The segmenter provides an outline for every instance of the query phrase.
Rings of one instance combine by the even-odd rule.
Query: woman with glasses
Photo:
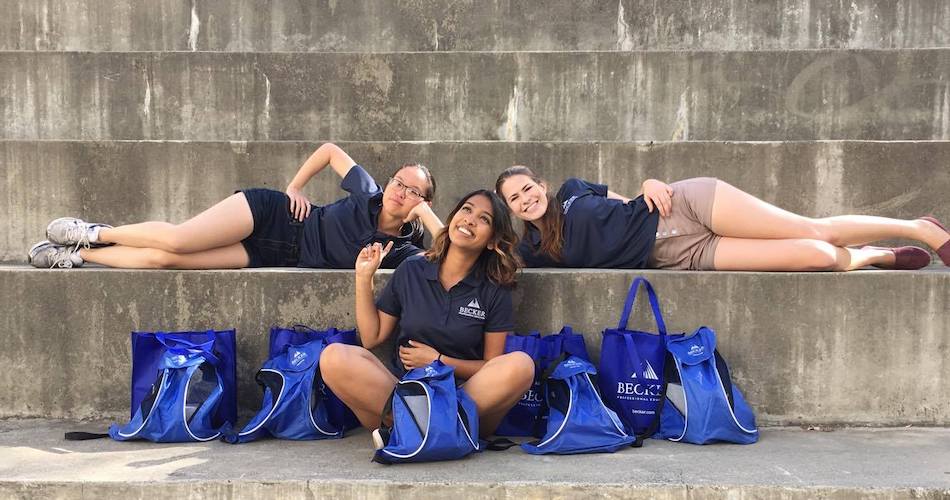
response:
[[[383,188],[343,150],[334,144],[327,143],[319,147],[303,164],[284,192],[258,188],[239,191],[182,224],[154,221],[113,227],[69,217],[54,220],[47,227],[47,240],[34,245],[29,252],[30,263],[36,267],[76,268],[87,262],[121,268],[211,269],[261,267],[353,268],[360,250],[373,243],[392,244],[392,249],[382,263],[383,267],[394,268],[407,257],[422,253],[423,226],[433,234],[444,226],[430,208],[436,184],[427,167],[417,164],[406,164],[396,170]],[[341,187],[350,195],[326,206],[312,205],[302,191],[307,182],[328,165],[342,178]]]

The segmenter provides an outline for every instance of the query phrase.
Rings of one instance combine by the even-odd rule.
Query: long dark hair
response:
[[[547,196],[548,206],[541,218],[532,223],[540,230],[541,239],[539,253],[547,255],[556,262],[561,262],[561,252],[563,244],[563,216],[555,196],[549,188]],[[498,177],[495,184],[495,191],[499,196],[504,197],[501,188],[505,180],[516,175],[525,175],[538,184],[549,185],[526,166],[517,165],[506,169]],[[529,232],[529,223],[525,221],[522,237],[527,239]]]
[[[456,214],[468,200],[476,196],[484,196],[489,200],[493,210],[492,225],[492,237],[489,243],[494,247],[490,251],[487,247],[482,253],[475,264],[475,271],[485,276],[497,285],[508,288],[513,288],[516,284],[516,276],[521,263],[516,250],[518,242],[518,236],[513,227],[507,206],[496,194],[488,190],[480,189],[463,196],[445,220],[450,223]],[[451,243],[448,235],[449,227],[447,224],[435,237],[425,256],[430,262],[443,263]]]
[[[425,165],[418,163],[406,163],[393,170],[389,177],[392,178],[404,168],[418,168],[424,175],[427,182],[427,186],[425,190],[423,202],[430,202],[434,197],[436,189],[436,182],[429,169]],[[424,233],[424,227],[421,221],[417,219],[409,223],[411,229],[410,233],[414,244],[418,243],[421,246]]]

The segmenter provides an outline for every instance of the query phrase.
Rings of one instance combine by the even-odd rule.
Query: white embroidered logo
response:
[[[688,351],[688,355],[693,356],[700,356],[704,354],[705,350],[703,346],[697,345],[692,345]]]
[[[573,203],[578,197],[577,195],[571,197],[562,203],[562,210],[565,215],[567,214],[570,208]]]
[[[293,353],[291,364],[294,366],[298,366],[306,360],[307,354],[302,351],[297,351]]]
[[[648,361],[644,361],[645,366],[644,373],[644,377],[649,380],[659,380],[659,378],[655,371]],[[636,380],[637,376],[635,371],[630,377]]]
[[[481,320],[485,319],[486,315],[485,311],[481,310],[480,306],[477,300],[477,298],[473,298],[468,304],[467,306],[459,307],[458,315],[459,315]]]

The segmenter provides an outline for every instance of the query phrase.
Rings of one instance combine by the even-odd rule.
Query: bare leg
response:
[[[108,247],[85,249],[80,249],[80,255],[85,261],[120,268],[145,269],[218,269],[245,268],[249,262],[249,257],[242,244],[236,243],[231,245],[193,253],[181,254],[153,248],[139,248],[119,245]]]
[[[187,221],[180,224],[153,221],[101,229],[98,241],[132,247],[159,249],[180,254],[197,252],[227,246],[239,242],[250,235],[253,230],[253,217],[244,193],[235,193]]]
[[[369,429],[375,429],[379,427],[386,402],[398,381],[380,361],[369,351],[364,348],[337,343],[327,346],[321,354],[320,361],[320,369],[325,383],[355,414],[363,426]]]
[[[894,255],[891,251],[866,248],[862,249],[838,247],[822,241],[805,239],[747,239],[722,237],[716,248],[714,264],[717,270],[749,271],[847,271],[875,264],[894,264]]]
[[[504,416],[522,397],[532,384],[534,375],[534,364],[530,357],[521,352],[515,352],[492,358],[464,384],[464,389],[475,401],[479,416],[479,435],[484,438],[492,435]]]
[[[712,230],[719,235],[736,238],[765,239],[811,239],[824,241],[840,247],[852,245],[861,245],[880,240],[898,238],[912,239],[923,242],[935,249],[950,239],[949,235],[933,224],[922,220],[903,220],[872,216],[854,215],[837,216],[817,219],[801,216],[774,206],[722,181],[718,181],[712,212]]]

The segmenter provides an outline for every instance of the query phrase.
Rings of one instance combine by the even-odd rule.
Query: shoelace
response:
[[[54,249],[55,254],[51,262],[50,269],[57,268],[73,268],[73,263],[70,257],[72,252],[66,247],[62,247],[58,249]]]
[[[78,251],[80,247],[88,249],[91,248],[91,243],[89,240],[89,224],[80,222],[75,222],[73,226],[66,228],[65,235],[67,240],[73,239],[77,240],[73,251]]]

